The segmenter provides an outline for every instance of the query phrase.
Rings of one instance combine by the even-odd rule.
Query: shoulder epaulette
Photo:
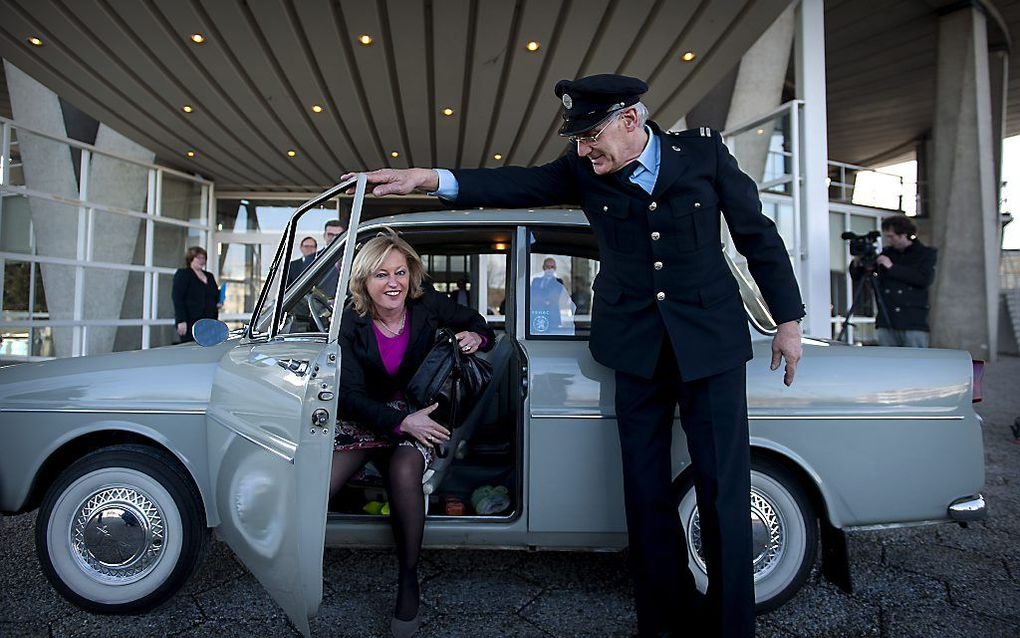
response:
[[[711,138],[713,133],[711,127],[701,127],[679,131],[672,132],[671,134],[679,137],[690,138],[704,137],[705,138]]]

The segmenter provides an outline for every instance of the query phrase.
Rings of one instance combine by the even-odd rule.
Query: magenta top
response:
[[[372,326],[383,364],[386,371],[390,376],[396,376],[406,351],[409,341],[409,331],[406,327],[409,322],[410,310],[405,320],[405,328],[401,334],[394,337],[388,336],[381,331],[377,324],[373,321]]]

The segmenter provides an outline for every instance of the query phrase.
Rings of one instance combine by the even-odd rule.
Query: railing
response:
[[[758,182],[764,213],[773,219],[786,245],[798,279],[803,281],[807,273],[806,247],[802,245],[802,225],[806,220],[801,195],[803,176],[801,170],[803,101],[794,100],[786,103],[766,114],[724,132],[723,137],[732,154],[737,157],[742,169]],[[833,335],[838,334],[844,319],[843,315],[852,301],[853,286],[845,267],[850,259],[846,242],[838,239],[839,233],[849,230],[860,233],[878,229],[883,218],[898,211],[852,203],[855,184],[850,182],[854,172],[869,171],[865,167],[830,161],[828,223],[835,236],[830,238],[830,319]],[[853,320],[858,326],[849,330],[851,341],[870,341],[873,334],[874,317],[866,314],[857,314]],[[727,251],[738,268],[746,269],[746,262],[736,251],[727,233],[724,239]],[[899,203],[902,208],[904,179],[897,175],[883,173],[894,181],[890,188],[899,188]]]
[[[103,350],[92,348],[92,338],[102,334],[100,341],[123,343],[122,349],[146,348],[172,342],[174,321],[168,280],[183,263],[184,250],[168,252],[168,246],[197,243],[213,254],[214,184],[200,177],[106,151],[71,138],[49,134],[0,117],[0,226],[5,234],[0,240],[0,360],[29,361],[62,356],[79,356]],[[60,193],[25,182],[25,160],[40,162],[55,173],[60,173],[61,153],[80,153],[76,188]],[[90,185],[99,157],[116,174],[120,191],[104,180]],[[141,276],[141,303],[125,297],[134,273]],[[41,290],[47,278],[56,289],[73,273],[73,291],[67,286],[68,297],[54,290]],[[143,203],[139,208],[121,206],[109,201],[124,196]],[[95,300],[105,294],[111,306],[95,308]],[[128,258],[112,260],[107,252],[111,247]],[[137,313],[125,318],[120,315],[139,306]],[[121,334],[123,328],[139,328],[137,339],[132,330]],[[117,228],[121,237],[103,236]],[[210,259],[208,269],[215,272],[215,259]],[[72,182],[63,173],[64,185]],[[24,157],[36,151],[40,157]],[[174,204],[164,208],[164,199]],[[132,235],[132,222],[138,230]],[[138,188],[130,190],[132,180]]]

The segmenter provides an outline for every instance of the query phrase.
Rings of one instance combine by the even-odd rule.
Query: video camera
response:
[[[881,235],[880,231],[874,230],[862,235],[857,234],[851,231],[846,231],[841,234],[841,239],[849,241],[849,251],[852,257],[860,257],[860,265],[865,268],[873,269],[879,253],[876,241]]]

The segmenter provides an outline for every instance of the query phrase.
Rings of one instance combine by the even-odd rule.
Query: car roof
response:
[[[472,223],[526,225],[588,225],[587,219],[580,210],[555,208],[487,209],[477,208],[475,209],[464,209],[406,213],[397,214],[363,221],[361,227],[374,227],[380,225],[398,225],[438,223],[446,224],[468,222]]]

